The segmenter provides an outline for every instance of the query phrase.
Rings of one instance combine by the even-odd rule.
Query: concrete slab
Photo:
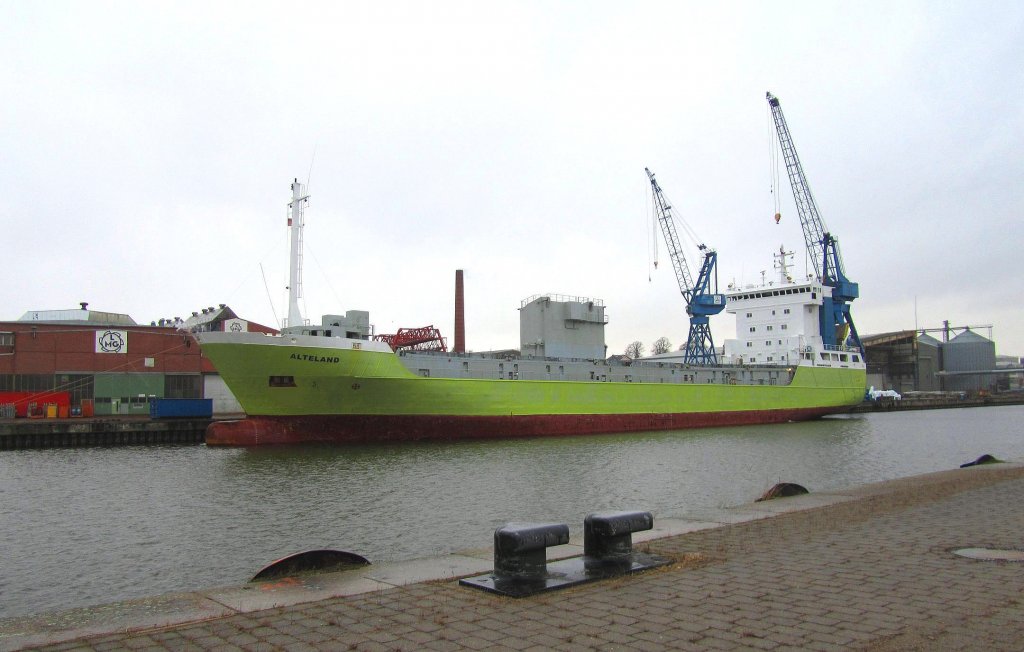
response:
[[[737,524],[771,517],[772,513],[768,511],[754,509],[748,506],[701,510],[685,514],[682,518],[688,521],[721,525]]]
[[[810,493],[803,495],[773,499],[761,502],[757,502],[742,506],[744,510],[764,511],[773,514],[783,514],[831,506],[856,499],[851,496],[839,493]]]
[[[206,620],[233,614],[231,609],[211,600],[199,593],[181,593],[81,608],[64,612],[19,618],[0,620],[0,651],[16,650],[39,645],[56,643],[95,635],[161,627]]]
[[[293,605],[336,597],[350,596],[388,589],[393,586],[364,577],[365,569],[295,577],[287,577],[272,581],[252,583],[235,587],[227,587],[203,591],[204,596],[234,611],[246,613],[260,610]]]
[[[493,555],[485,559],[473,556],[449,555],[443,557],[414,560],[361,569],[360,573],[366,578],[392,587],[401,586],[423,582],[457,578],[482,573],[493,569]]]
[[[829,492],[836,495],[840,494],[859,498],[877,496],[885,496],[912,490],[920,492],[935,486],[948,484],[952,481],[966,484],[985,483],[991,482],[991,476],[1005,475],[1007,479],[1015,478],[1024,465],[1018,462],[999,462],[999,463],[980,465],[961,469],[959,468],[856,486]]]
[[[720,527],[722,523],[712,521],[680,519],[676,518],[655,518],[654,526],[651,530],[633,533],[632,540],[634,544],[648,541]]]

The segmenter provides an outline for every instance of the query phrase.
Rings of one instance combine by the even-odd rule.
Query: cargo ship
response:
[[[368,312],[351,310],[344,315],[324,315],[320,325],[305,324],[297,307],[301,289],[302,207],[307,200],[302,183],[292,183],[291,218],[292,239],[289,318],[280,335],[243,332],[199,332],[195,337],[247,414],[246,419],[213,422],[207,430],[206,444],[243,446],[308,442],[354,443],[551,436],[667,430],[698,427],[776,423],[811,419],[846,410],[864,400],[866,367],[859,347],[824,343],[819,331],[819,312],[831,289],[816,279],[791,281],[784,264],[778,280],[757,287],[729,287],[726,311],[736,315],[738,339],[725,341],[721,365],[694,365],[664,357],[631,360],[622,356],[607,357],[604,343],[605,305],[598,299],[550,294],[536,295],[520,302],[520,349],[490,352],[433,351],[398,349],[371,337]]]

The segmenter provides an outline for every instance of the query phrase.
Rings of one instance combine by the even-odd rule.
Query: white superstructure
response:
[[[833,290],[813,277],[795,282],[790,275],[787,259],[791,254],[781,247],[775,264],[780,276],[759,286],[747,285],[742,288],[730,287],[727,293],[727,312],[736,315],[736,340],[726,340],[724,348],[725,364],[762,365],[803,365],[848,367],[865,366],[863,356],[857,349],[844,346],[825,345],[822,338],[820,313],[825,295]]]

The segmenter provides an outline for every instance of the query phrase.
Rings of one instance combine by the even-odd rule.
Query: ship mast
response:
[[[288,315],[286,323],[286,327],[299,327],[305,324],[299,309],[298,301],[302,296],[302,269],[304,213],[304,208],[308,201],[309,196],[305,194],[305,185],[300,183],[295,179],[291,186],[292,192],[292,201],[288,204],[289,211],[288,224],[290,228],[290,247],[289,304]]]

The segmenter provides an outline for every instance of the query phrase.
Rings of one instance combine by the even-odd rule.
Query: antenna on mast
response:
[[[309,198],[305,191],[305,184],[299,183],[296,178],[291,185],[292,193],[292,200],[289,204],[289,213],[288,222],[291,237],[289,280],[288,292],[289,300],[288,316],[286,322],[287,327],[301,327],[304,323],[299,307],[298,301],[302,296],[302,271],[304,210]]]

